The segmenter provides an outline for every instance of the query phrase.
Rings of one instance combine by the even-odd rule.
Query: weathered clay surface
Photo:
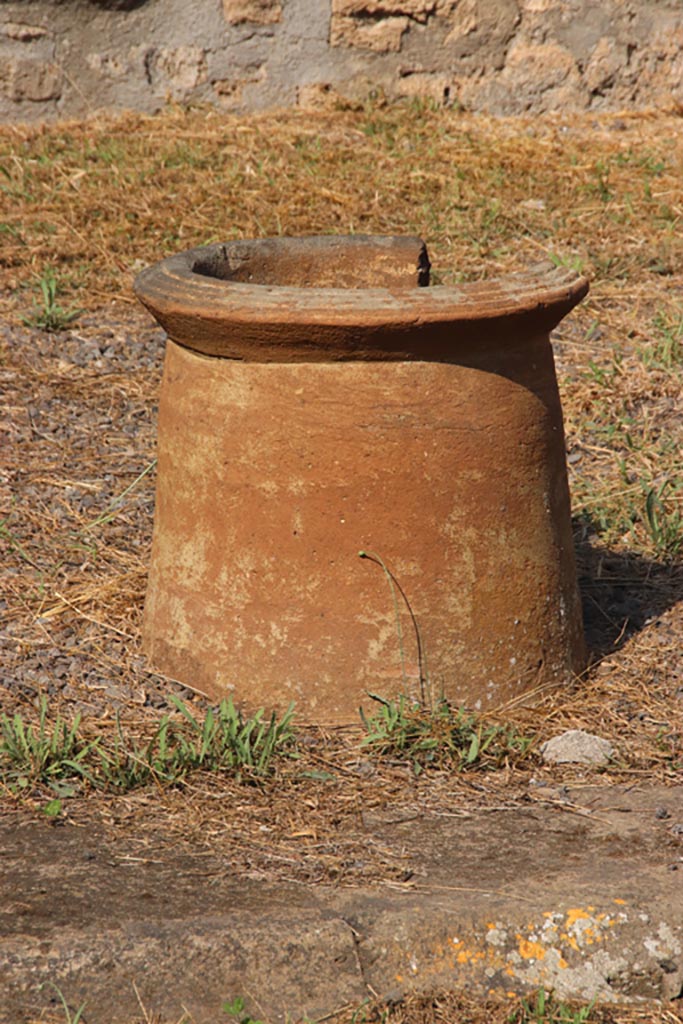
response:
[[[247,994],[253,1014],[264,1020],[318,1018],[346,1004],[359,1004],[373,991],[385,998],[441,986],[477,992],[527,990],[542,985],[563,997],[612,1001],[680,998],[683,987],[683,901],[681,843],[670,823],[683,820],[681,789],[582,786],[565,794],[566,805],[476,810],[444,818],[417,808],[363,815],[364,839],[402,857],[411,880],[404,885],[338,888],[238,877],[231,868],[230,838],[224,838],[209,851],[184,848],[157,831],[152,852],[143,837],[109,837],[86,818],[89,828],[20,819],[15,813],[0,819],[0,861],[4,886],[0,910],[0,1021],[15,1024],[38,1018],[55,996],[45,982],[57,984],[74,1012],[86,1000],[88,1019],[124,1024],[140,1016],[140,999],[148,1015],[176,1021],[185,1009],[197,1024],[215,1024],[223,1001]],[[668,810],[664,821],[655,812],[661,804]]]
[[[321,95],[363,100],[380,92],[390,97],[421,96],[442,103],[506,114],[551,110],[620,109],[627,106],[676,105],[683,102],[683,11],[675,2],[566,0],[220,0],[193,0],[191,19],[182,0],[6,0],[0,7],[0,120],[28,120],[89,115],[104,108],[131,108],[148,112],[160,109],[167,101],[212,103],[224,109],[242,110],[295,105],[318,105]]]
[[[275,286],[279,247],[266,243],[216,246],[166,261],[138,278],[137,292],[170,333],[160,402],[157,507],[144,630],[146,650],[154,667],[215,697],[230,695],[248,704],[282,707],[295,700],[300,715],[319,722],[355,721],[369,690],[386,697],[425,694],[488,709],[544,683],[566,683],[584,664],[581,616],[576,586],[561,414],[548,331],[585,292],[585,281],[561,274],[533,273],[451,289],[416,287],[427,261],[420,241],[354,238],[344,259],[344,240],[304,240],[282,248],[284,287]],[[330,268],[348,287],[327,288]],[[369,269],[386,287],[366,287]],[[355,262],[359,270],[355,290],[348,278]],[[307,287],[293,287],[297,266]],[[323,258],[328,243],[335,259]]]

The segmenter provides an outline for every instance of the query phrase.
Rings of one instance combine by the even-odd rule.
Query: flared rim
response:
[[[207,355],[256,361],[280,361],[360,359],[453,359],[458,345],[505,331],[513,338],[523,333],[548,332],[588,293],[588,281],[571,270],[544,261],[517,273],[450,286],[422,286],[429,264],[424,243],[418,238],[375,236],[314,236],[303,239],[262,239],[231,242],[192,249],[167,258],[140,273],[135,280],[135,293],[176,343]],[[382,287],[297,286],[273,283],[272,267],[266,283],[222,276],[206,269],[236,265],[268,246],[291,256],[296,247],[352,255],[359,260],[379,246],[412,270],[413,279],[405,275]]]

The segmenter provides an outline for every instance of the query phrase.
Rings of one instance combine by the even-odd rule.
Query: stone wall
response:
[[[418,95],[472,109],[504,114],[547,111],[683,105],[683,4],[676,0],[433,0],[0,0],[0,120],[33,120],[84,116],[99,110],[129,108],[152,112],[168,101],[210,103],[232,111],[296,105],[311,106],[335,103],[339,95],[352,99],[365,98],[374,91],[390,97]]]

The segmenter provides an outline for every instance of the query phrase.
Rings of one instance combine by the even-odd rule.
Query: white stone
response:
[[[609,741],[598,736],[581,730],[570,730],[553,738],[541,745],[541,751],[544,761],[552,763],[574,763],[594,765],[605,765],[613,755],[614,749]]]

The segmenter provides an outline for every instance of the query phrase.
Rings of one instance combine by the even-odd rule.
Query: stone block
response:
[[[257,85],[263,82],[267,75],[265,64],[255,64],[245,69],[236,77],[213,80],[211,84],[213,93],[219,106],[227,110],[239,110],[243,105],[243,95],[246,87]]]
[[[335,17],[333,14],[331,24],[330,45],[334,47],[339,46],[355,47],[381,53],[400,52],[403,34],[408,27],[409,19],[405,17],[388,17],[380,21],[357,20],[353,18]]]
[[[505,67],[505,75],[515,89],[525,93],[537,95],[574,79],[578,85],[579,73],[573,57],[567,49],[556,43],[550,42],[543,44],[530,44],[520,39],[514,42],[510,48]]]
[[[105,78],[112,79],[121,79],[130,73],[130,65],[128,61],[120,55],[114,54],[90,53],[85,58],[87,66],[93,71]]]
[[[13,40],[21,42],[30,42],[43,37],[47,34],[47,29],[42,26],[21,23],[9,22],[3,28],[3,32],[6,37]]]
[[[506,49],[519,24],[521,16],[517,0],[464,0],[457,7],[449,19],[450,28],[445,41],[457,59],[465,59],[476,55],[478,65],[487,68],[501,68],[504,62]]]
[[[521,7],[525,13],[544,14],[566,8],[567,6],[566,0],[536,0],[521,0]]]
[[[437,5],[433,0],[332,0],[332,13],[346,17],[352,17],[378,20],[382,18],[398,16],[404,16],[424,24],[431,15],[435,13]]]
[[[333,111],[344,106],[347,101],[328,83],[322,82],[301,84],[297,90],[297,106],[303,109],[319,111]]]
[[[613,39],[602,37],[593,50],[583,72],[584,81],[588,89],[594,93],[600,92],[611,85],[620,71],[625,68],[627,61],[627,55],[625,47],[621,46]]]
[[[635,98],[639,104],[647,102],[651,105],[657,105],[667,108],[673,100],[679,102],[683,94],[683,26],[672,26],[665,32],[659,29],[631,56],[629,67],[636,81],[636,87],[629,99]]]
[[[438,104],[448,105],[453,98],[453,89],[452,76],[442,72],[428,71],[420,69],[401,70],[397,86],[397,95],[404,97],[416,97],[429,99]]]
[[[279,0],[222,0],[223,12],[224,17],[228,24],[234,25],[249,23],[265,25],[280,22],[282,14],[282,7]]]
[[[50,62],[27,58],[7,58],[0,65],[0,88],[13,102],[42,102],[57,99],[62,95],[62,74],[58,66]]]
[[[205,52],[200,46],[181,46],[176,48],[161,48],[157,51],[154,62],[154,71],[161,79],[166,81],[173,97],[181,99],[190,91],[206,81],[207,77],[206,57]]]
[[[330,30],[330,45],[356,47],[380,53],[397,52],[401,49],[403,35],[411,21],[424,25],[432,15],[436,13],[438,5],[434,0],[333,0]]]
[[[451,20],[451,27],[445,42],[450,42],[457,40],[474,32],[478,26],[478,22],[476,14],[476,0],[464,0],[464,2],[458,6]]]
[[[537,43],[517,35],[507,49],[504,67],[499,71],[478,76],[466,73],[467,67],[454,80],[454,94],[466,109],[490,110],[503,115],[513,115],[524,111],[575,110],[584,109],[589,105],[590,95],[583,81],[578,65],[569,50],[555,42]]]

